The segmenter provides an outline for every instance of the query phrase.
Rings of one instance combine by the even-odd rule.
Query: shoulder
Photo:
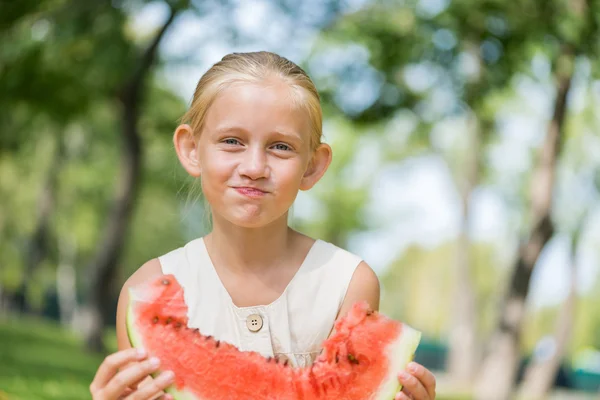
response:
[[[362,301],[366,301],[374,311],[379,309],[380,293],[380,285],[379,280],[376,274],[370,266],[365,261],[361,261],[356,268],[350,281],[346,294],[339,312],[338,317],[345,315],[350,309],[355,302]]]
[[[144,282],[150,279],[164,274],[162,272],[161,264],[158,258],[155,258],[150,260],[145,263],[139,268],[128,278],[123,287],[122,291],[130,287]]]
[[[316,240],[320,244],[319,248],[321,256],[330,264],[341,268],[345,268],[349,267],[353,270],[361,263],[363,262],[362,258],[358,255],[353,253],[348,250],[326,241],[320,240]]]
[[[122,288],[119,297],[117,308],[117,319],[116,324],[118,348],[123,349],[130,347],[126,329],[126,316],[129,299],[129,288],[135,286],[153,278],[163,275],[160,262],[158,258],[155,258],[145,263],[139,268],[127,279]]]

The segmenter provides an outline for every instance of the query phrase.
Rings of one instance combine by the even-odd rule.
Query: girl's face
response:
[[[309,116],[306,111],[294,106],[291,97],[291,89],[287,84],[276,78],[264,84],[241,84],[233,85],[217,96],[208,111],[196,147],[199,175],[201,179],[203,192],[212,208],[213,213],[236,225],[251,228],[267,225],[283,217],[287,219],[287,212],[294,202],[299,189],[308,189],[323,175],[331,157],[329,146],[323,145],[314,153],[310,148]],[[323,170],[315,172],[315,165],[324,163],[314,159],[318,153],[326,158]]]

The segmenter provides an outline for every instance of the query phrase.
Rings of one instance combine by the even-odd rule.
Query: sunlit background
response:
[[[114,318],[117,295],[125,279],[143,263],[206,233],[208,227],[202,199],[178,163],[170,140],[202,73],[228,53],[268,49],[301,65],[313,79],[323,99],[325,141],[333,146],[334,162],[323,180],[312,191],[300,193],[289,220],[297,230],[347,248],[363,257],[378,272],[382,285],[382,311],[421,330],[425,337],[416,358],[436,373],[440,399],[544,398],[561,399],[599,398],[600,390],[600,0],[355,0],[261,1],[23,0],[0,2],[0,399],[89,399],[88,386],[103,355],[115,349]]]

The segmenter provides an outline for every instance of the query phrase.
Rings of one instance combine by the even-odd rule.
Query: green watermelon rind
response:
[[[402,385],[398,382],[398,374],[406,368],[407,364],[413,360],[417,348],[421,339],[421,333],[407,325],[403,324],[402,332],[399,338],[390,344],[387,350],[391,364],[389,368],[389,372],[388,376],[383,382],[378,392],[373,398],[375,400],[389,400],[394,399],[395,395],[402,389]]]
[[[126,320],[126,327],[129,340],[132,346],[136,348],[144,348],[142,339],[139,334],[136,333],[135,326],[133,308],[132,309],[133,302],[131,298],[135,296],[130,289],[129,298],[130,298]],[[203,400],[188,392],[184,391],[178,391],[175,387],[171,386],[167,388],[166,387],[165,392],[171,394],[175,400]],[[160,372],[150,374],[155,379],[159,374]]]

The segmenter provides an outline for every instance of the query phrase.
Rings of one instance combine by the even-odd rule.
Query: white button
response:
[[[246,324],[248,329],[252,332],[257,332],[261,329],[263,325],[263,321],[261,316],[257,314],[253,314],[249,316],[248,316],[246,320]]]

